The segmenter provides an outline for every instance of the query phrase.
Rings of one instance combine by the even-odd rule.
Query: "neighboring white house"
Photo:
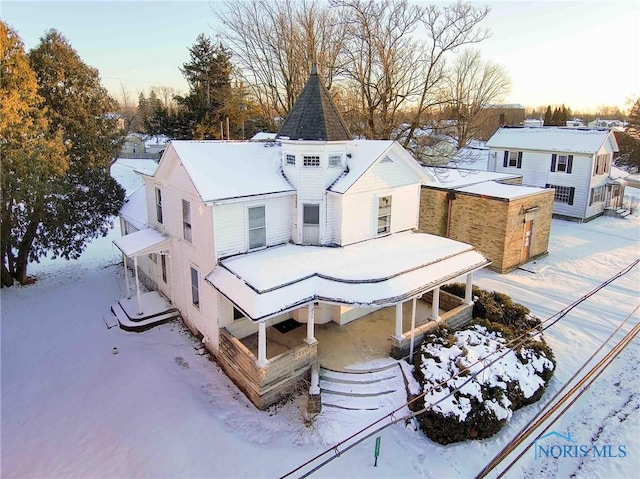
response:
[[[147,228],[140,229],[140,216],[133,213],[141,193],[133,197],[121,216],[124,237],[114,242],[129,259],[133,258],[148,278],[180,311],[183,319],[214,355],[225,371],[259,408],[275,402],[319,360],[313,324],[333,322],[342,325],[386,306],[395,306],[395,333],[389,342],[398,355],[407,348],[410,332],[403,330],[402,303],[412,302],[414,313],[417,299],[430,292],[433,319],[441,319],[440,286],[462,275],[467,284],[467,293],[456,313],[470,314],[472,273],[490,262],[471,245],[417,232],[421,185],[432,180],[421,166],[395,141],[352,140],[328,93],[314,71],[274,142],[170,141],[154,174],[143,173]],[[275,357],[267,357],[267,328],[287,320],[307,324],[306,337],[297,347]],[[257,333],[257,351],[250,351],[241,340]],[[137,261],[148,255],[156,255],[155,261]],[[133,228],[128,219],[139,222]]]
[[[555,188],[554,216],[587,221],[602,214],[606,208],[616,209],[621,207],[624,194],[625,181],[610,176],[613,153],[619,150],[613,132],[606,130],[596,130],[546,127],[542,128],[500,128],[486,144],[489,148],[488,171],[519,174],[523,176],[523,185],[551,188]]]

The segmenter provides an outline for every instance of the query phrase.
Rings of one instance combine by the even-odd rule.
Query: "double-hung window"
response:
[[[605,191],[605,186],[600,186],[591,189],[589,206],[590,205],[591,205],[598,202],[602,202],[604,201]]]
[[[378,206],[378,222],[377,233],[380,234],[390,233],[391,215],[391,196],[385,196],[383,197],[379,197]]]
[[[523,151],[505,151],[503,159],[503,167],[511,167],[522,168],[522,159]]]
[[[190,270],[191,285],[192,299],[192,303],[195,307],[199,309],[200,304],[199,295],[199,289],[198,272],[195,268],[191,267]]]
[[[159,188],[155,188],[155,192],[156,212],[156,218],[158,223],[162,224],[163,222],[162,200],[162,194],[160,189]]]
[[[182,200],[183,227],[183,238],[189,242],[192,242],[192,229],[190,209],[190,204],[187,200]]]
[[[552,154],[551,165],[551,172],[563,172],[571,175],[572,169],[573,159],[573,155],[564,155]]]
[[[265,206],[248,207],[248,225],[249,249],[256,249],[266,246],[266,229],[265,210]]]
[[[167,283],[167,270],[166,255],[162,254],[160,257],[161,261],[161,267],[162,279],[164,283]]]

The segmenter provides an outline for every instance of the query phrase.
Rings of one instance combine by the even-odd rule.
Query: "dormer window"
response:
[[[320,157],[318,156],[304,156],[303,159],[303,166],[306,167],[320,167]]]
[[[295,166],[295,155],[289,154],[287,154],[286,157],[286,165],[290,165]]]
[[[329,155],[328,160],[328,166],[331,167],[340,167],[342,163],[342,156],[338,154],[339,155]]]

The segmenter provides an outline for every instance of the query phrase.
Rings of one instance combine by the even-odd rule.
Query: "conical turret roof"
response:
[[[339,141],[351,140],[352,136],[337,109],[328,91],[321,81],[314,65],[308,81],[288,115],[276,138],[286,138],[294,140]]]

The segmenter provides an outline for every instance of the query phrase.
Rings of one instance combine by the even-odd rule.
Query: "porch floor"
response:
[[[395,307],[386,307],[342,326],[334,322],[323,324],[315,324],[314,334],[318,342],[318,356],[322,367],[337,370],[349,370],[368,369],[383,366],[394,360],[389,357],[391,346],[390,338],[395,332]],[[307,324],[303,323],[298,327],[283,334],[274,327],[267,328],[267,358],[272,358],[305,343]],[[416,309],[416,327],[429,321],[431,305],[419,300]],[[408,302],[403,305],[403,333],[410,331],[412,303]],[[257,357],[258,334],[256,333],[242,339],[241,342]]]

